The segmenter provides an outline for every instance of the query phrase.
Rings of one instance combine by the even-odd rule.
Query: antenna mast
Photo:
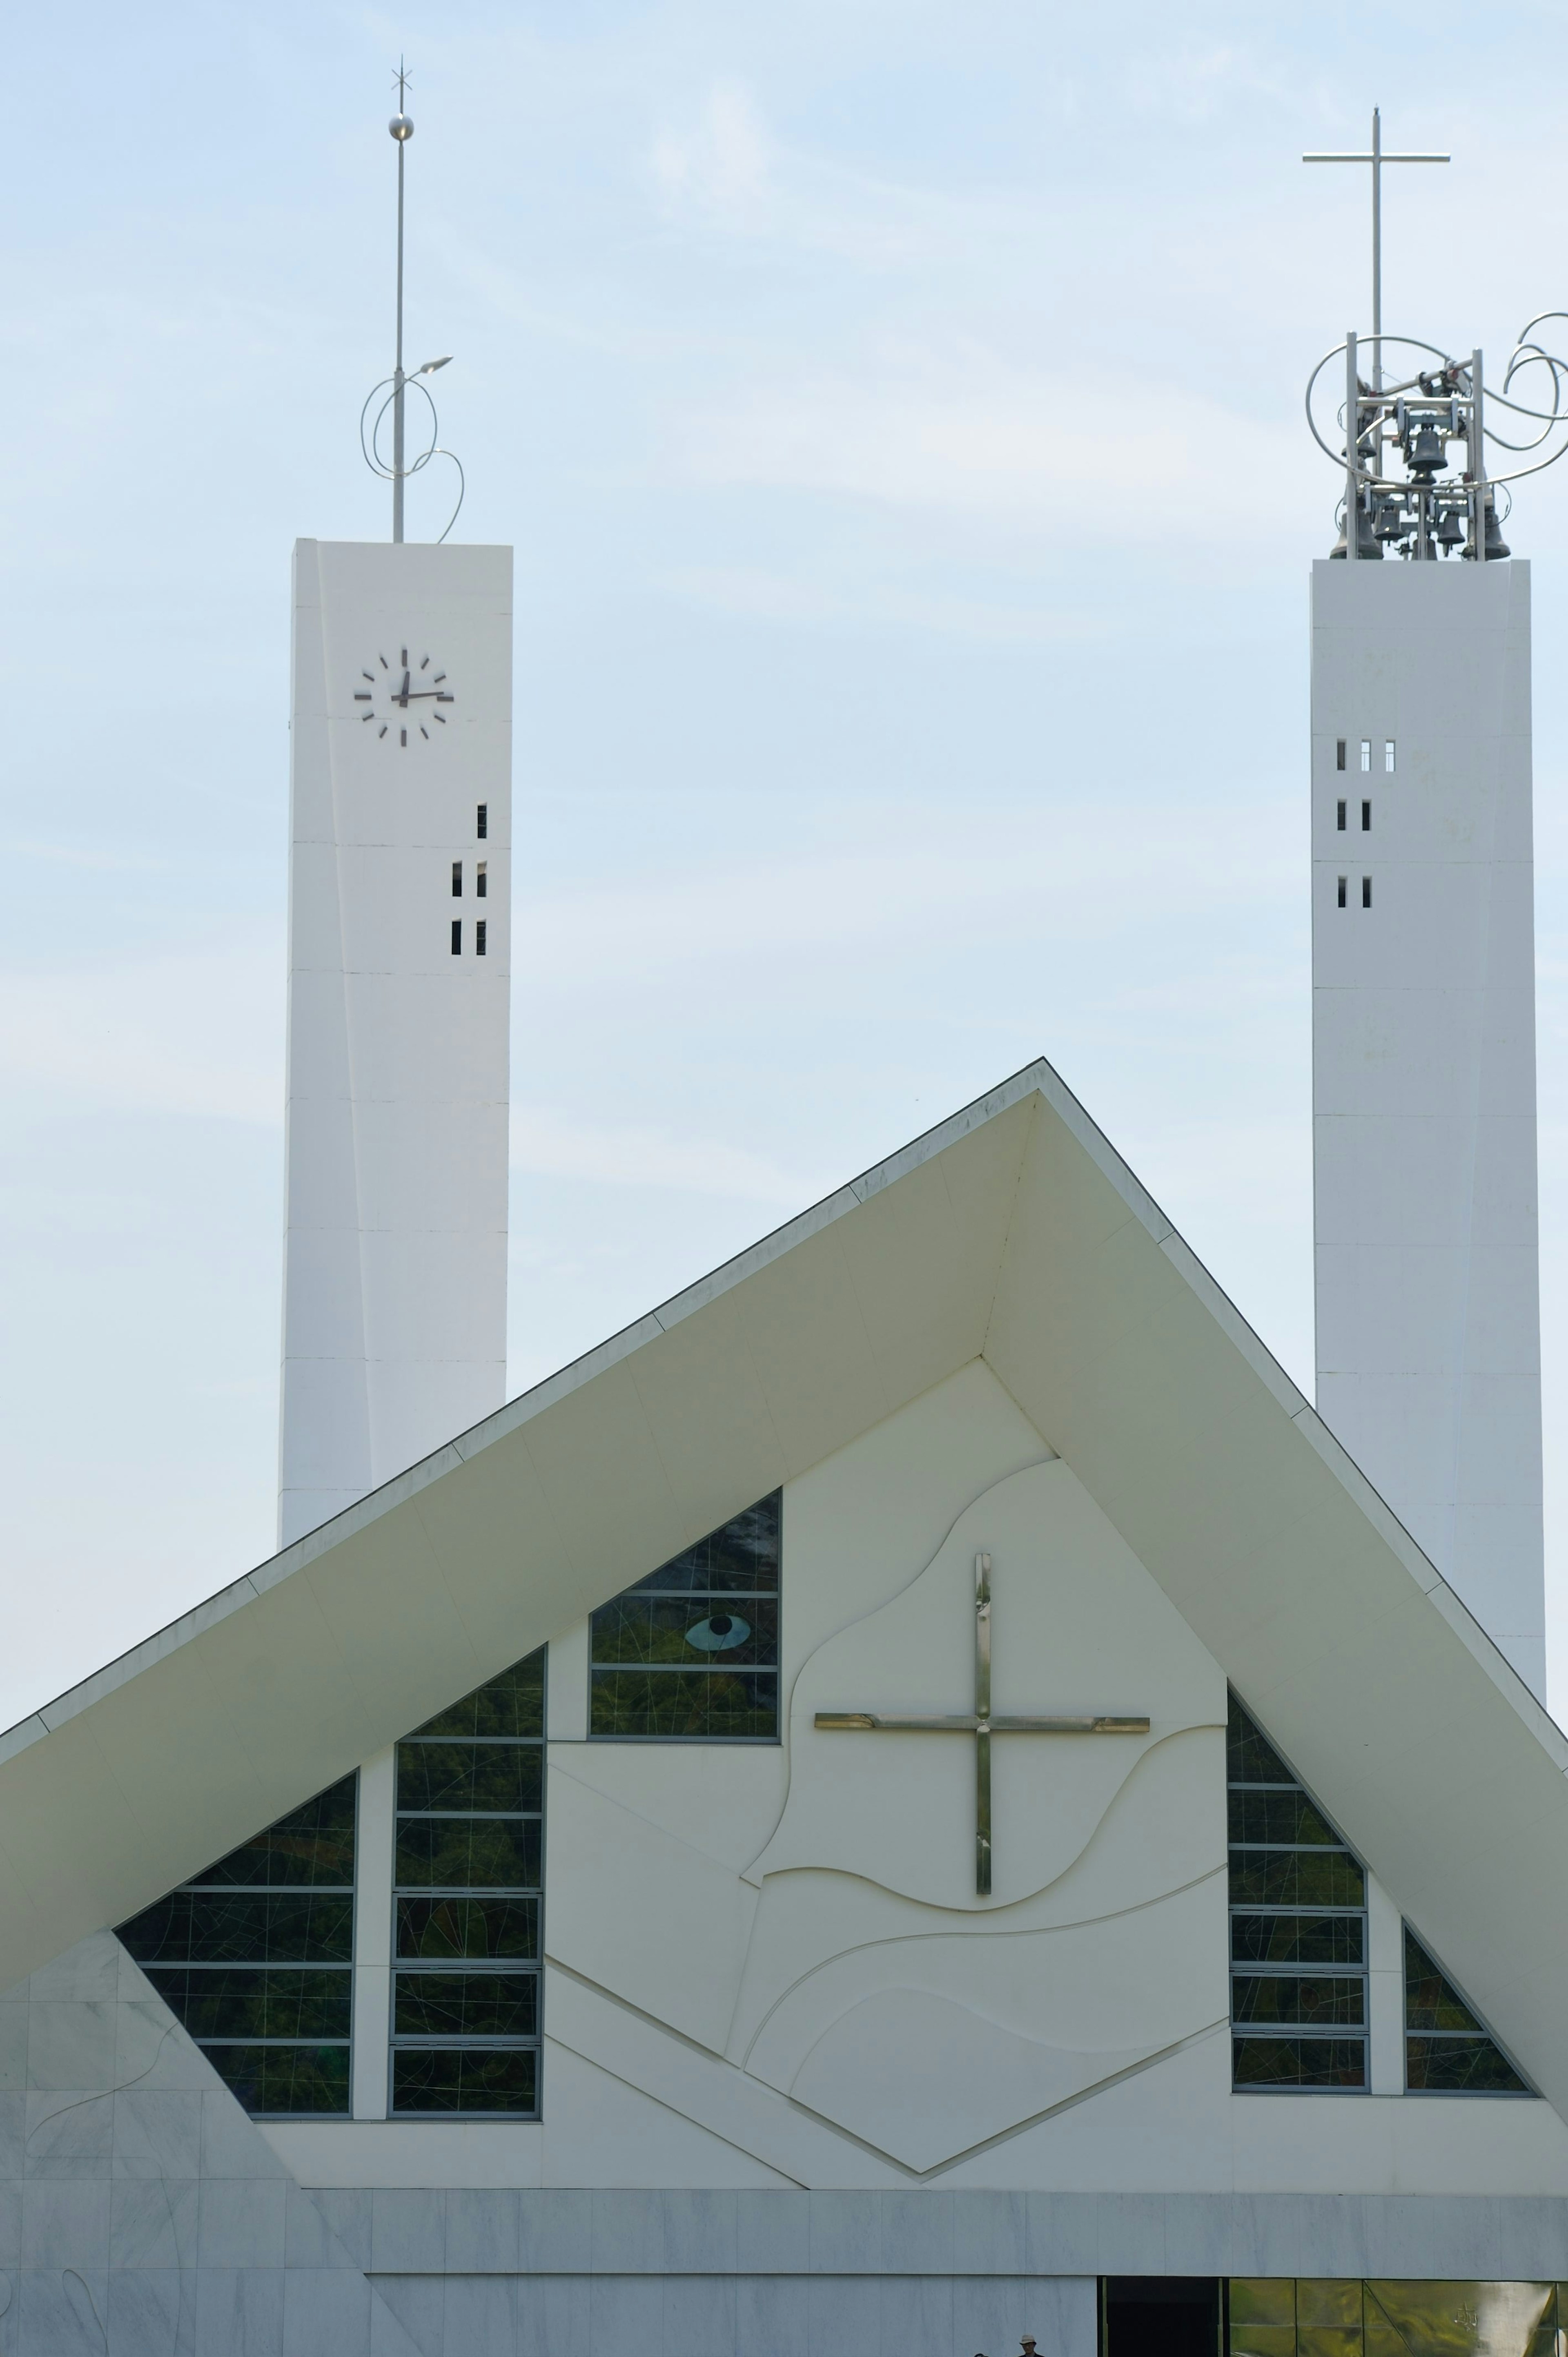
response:
[[[396,317],[395,327],[395,358],[393,380],[392,523],[392,543],[401,544],[404,537],[403,519],[405,384],[403,363],[403,275],[405,154],[414,125],[405,111],[406,69],[401,57],[397,76],[399,98],[398,111],[388,125],[397,147]]]

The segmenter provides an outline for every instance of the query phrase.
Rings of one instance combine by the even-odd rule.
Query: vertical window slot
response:
[[[475,954],[481,957],[487,954],[487,920],[481,920],[476,922]]]
[[[484,840],[488,837],[488,803],[481,802],[477,805],[477,815],[476,829],[478,839]]]
[[[1337,879],[1337,906],[1343,909],[1347,905],[1347,888],[1348,878],[1341,875]]]
[[[462,862],[458,860],[452,863],[451,880],[452,897],[462,897],[463,890],[462,871]]]
[[[1384,773],[1391,775],[1395,773],[1396,762],[1396,744],[1394,739],[1387,739],[1384,746]]]
[[[483,898],[488,896],[488,862],[480,861],[476,864],[476,896]]]
[[[1361,828],[1363,832],[1371,831],[1371,803],[1369,800],[1363,800],[1361,806]]]
[[[462,924],[460,920],[454,920],[451,924],[451,933],[450,947],[452,955],[460,955],[462,947]]]
[[[1337,831],[1345,831],[1347,827],[1347,802],[1341,798],[1337,803]]]
[[[1337,739],[1336,750],[1336,767],[1337,771],[1345,771],[1347,765],[1347,740]]]
[[[1359,766],[1362,773],[1369,773],[1371,766],[1371,740],[1360,740],[1359,750]]]
[[[1363,876],[1361,882],[1361,904],[1364,909],[1372,907],[1372,878],[1369,876]]]

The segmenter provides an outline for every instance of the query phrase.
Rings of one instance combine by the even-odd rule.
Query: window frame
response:
[[[1363,2098],[1371,2093],[1370,1917],[1366,1864],[1255,1714],[1234,1689],[1228,1689],[1227,1758],[1226,1761],[1227,1869],[1226,1941],[1228,1988],[1228,2033],[1232,2096]],[[1273,2025],[1273,2035],[1283,2040],[1359,2043],[1363,2057],[1363,2075],[1359,2085],[1239,2082],[1236,2076],[1237,2040],[1270,2035],[1269,2029],[1236,2020],[1235,1985],[1238,1972],[1249,1978],[1359,1980],[1362,1993],[1360,2023]],[[1356,1863],[1361,1876],[1362,1899],[1359,1908],[1325,1903],[1280,1905],[1236,1901],[1230,1885],[1231,1859],[1239,1850],[1247,1854],[1334,1854],[1327,1845],[1233,1843],[1230,1831],[1230,1801],[1232,1792],[1297,1792],[1334,1835],[1337,1846]],[[1236,1917],[1256,1915],[1359,1921],[1361,1929],[1359,1965],[1249,1963],[1234,1957]],[[1239,1708],[1294,1781],[1287,1785],[1231,1781],[1229,1755],[1229,1705]]]
[[[595,1733],[593,1716],[596,1669],[650,1665],[595,1663],[593,1650],[594,1613],[644,1587],[642,1581],[633,1581],[588,1613],[586,1658],[585,1672],[586,1741],[607,1745],[640,1745],[660,1748],[677,1745],[753,1749],[781,1747],[784,1738],[783,1620],[785,1484],[781,1482],[704,1535],[704,1539],[714,1536],[735,1520],[776,1496],[779,1501],[778,1529],[778,1574],[773,1598],[775,1605],[775,1647],[778,1658],[773,1669],[777,1697],[774,1732],[770,1735],[696,1735],[639,1733]],[[667,1666],[671,1673],[688,1665],[672,1663]],[[653,1578],[663,1564],[643,1577]],[[722,1594],[725,1591],[709,1589],[699,1593]]]
[[[513,2128],[540,2125],[544,2119],[544,1953],[548,1852],[549,1698],[550,1647],[548,1641],[511,1667],[538,1656],[541,1660],[541,1732],[537,1738],[426,1737],[415,1728],[393,1746],[392,1841],[389,1899],[389,1964],[385,2061],[386,2119],[389,2125],[446,2123]],[[532,1961],[456,1958],[437,1964],[400,1957],[398,1943],[399,1901],[414,1894],[398,1882],[399,1823],[405,1816],[469,1814],[473,1813],[406,1811],[399,1807],[397,1753],[404,1742],[470,1741],[497,1745],[537,1744],[540,1758],[539,1848],[537,1892],[497,1891],[495,1897],[533,1897],[537,1911]],[[400,1968],[411,1973],[532,1977],[534,1985],[534,2029],[531,2035],[508,2038],[398,2037],[396,2016]],[[395,2061],[400,2053],[442,2051],[532,2051],[534,2058],[534,2102],[532,2110],[414,2110],[396,2106]],[[462,1892],[446,1891],[446,1896],[484,1895],[476,1886]],[[463,1695],[446,1707],[455,1708],[470,1696]],[[521,1812],[517,1817],[524,1822],[532,1813]]]

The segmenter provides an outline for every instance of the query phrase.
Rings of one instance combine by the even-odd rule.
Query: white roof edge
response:
[[[218,1591],[0,1733],[0,1764],[338,1544],[532,1418],[975,1130],[1036,1093],[1044,1097],[1156,1243],[1165,1251],[1272,1394],[1464,1639],[1472,1653],[1568,1774],[1568,1739],[1335,1437],[1051,1064],[1041,1057],[764,1237],[298,1540]]]

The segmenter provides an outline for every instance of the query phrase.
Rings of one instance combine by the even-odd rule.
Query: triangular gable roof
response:
[[[1560,2110],[1568,2111],[1568,1744],[1048,1065],[1040,1060],[0,1737],[0,1987],[150,1900],[769,1490],[807,1469],[982,1355],[1148,1567],[1256,1714]]]

